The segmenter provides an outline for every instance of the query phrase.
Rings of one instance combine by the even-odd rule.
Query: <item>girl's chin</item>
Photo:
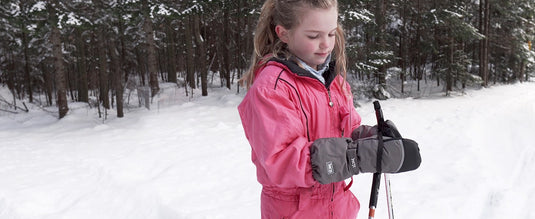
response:
[[[316,65],[320,65],[324,63],[326,61],[326,57],[320,57],[316,59],[315,58],[314,63]]]
[[[306,64],[312,67],[315,67],[324,63],[325,62],[327,57],[322,57],[316,56],[318,57],[315,57],[311,60],[305,61],[305,63],[308,63]]]

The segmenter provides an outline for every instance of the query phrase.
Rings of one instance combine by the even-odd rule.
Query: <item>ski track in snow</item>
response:
[[[0,218],[178,218],[260,218],[260,186],[256,181],[256,171],[250,159],[250,148],[244,135],[236,108],[244,95],[235,95],[232,91],[217,90],[208,97],[194,97],[192,101],[183,101],[174,105],[151,110],[128,111],[125,118],[119,119],[112,115],[105,122],[95,118],[94,111],[73,103],[68,116],[61,120],[40,110],[14,115],[0,115]],[[535,83],[513,84],[472,91],[462,96],[412,99],[393,99],[381,102],[385,118],[394,121],[404,137],[415,139],[421,145],[422,165],[417,171],[391,175],[395,218],[475,218],[488,219],[511,218],[535,218],[535,214],[527,210],[535,200],[535,187],[533,183],[535,168],[535,151],[531,137],[535,129]],[[352,190],[360,200],[361,208],[358,218],[366,218],[372,174],[356,175]],[[357,110],[363,119],[362,124],[376,124],[372,102],[361,102]],[[382,181],[376,218],[388,218]]]

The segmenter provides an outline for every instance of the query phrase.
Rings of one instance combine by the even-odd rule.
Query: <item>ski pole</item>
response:
[[[384,123],[384,119],[381,107],[378,101],[374,101],[373,103],[378,124],[378,128],[377,133],[378,141],[377,162],[376,164],[377,168],[377,172],[373,174],[373,178],[369,204],[369,219],[373,219],[375,216],[375,211],[377,204],[378,195],[380,184],[381,175],[382,169],[382,165],[381,165],[384,143],[383,145],[382,128]]]
[[[385,189],[387,201],[388,213],[389,219],[394,219],[393,204],[391,188],[389,175],[385,173],[383,173],[383,175],[385,182]]]

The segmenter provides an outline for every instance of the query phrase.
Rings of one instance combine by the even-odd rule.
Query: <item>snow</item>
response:
[[[370,11],[364,10],[363,12],[349,11],[348,14],[350,19],[355,19],[361,21],[363,21],[364,23],[368,23],[373,20],[370,17],[371,13],[368,12]]]
[[[9,14],[12,16],[18,16],[20,14],[21,10],[19,5],[12,3],[10,3],[8,8]]]
[[[161,4],[157,6],[153,6],[151,9],[151,14],[153,13],[156,8],[157,7],[158,7],[157,14],[160,15],[164,15],[168,16],[172,14],[171,13],[168,9],[164,4]]]
[[[464,16],[456,12],[455,12],[445,9],[444,12],[451,14],[451,15],[456,17],[459,18],[463,18]]]
[[[112,115],[106,120],[98,119],[95,111],[80,103],[70,103],[71,110],[65,118],[58,120],[55,114],[33,107],[29,113],[0,113],[0,218],[32,219],[41,218],[259,218],[260,195],[261,187],[256,181],[255,167],[250,160],[250,148],[244,135],[236,108],[244,96],[233,91],[213,89],[208,97],[186,97],[178,91],[167,90],[170,94],[150,110],[139,108],[129,110],[124,118],[119,119]],[[396,218],[535,218],[535,213],[528,210],[535,201],[535,151],[532,136],[535,129],[535,82],[466,91],[464,95],[449,97],[438,95],[425,98],[393,99],[381,102],[385,117],[394,121],[403,135],[419,142],[423,161],[419,169],[412,172],[390,175]],[[352,190],[361,201],[361,210],[358,218],[366,218],[372,174],[356,175]],[[358,110],[363,119],[363,124],[376,124],[372,102],[362,101]],[[375,218],[387,218],[385,194],[381,189]]]
[[[42,11],[46,10],[46,2],[44,1],[39,1],[35,3],[30,10],[30,13]]]

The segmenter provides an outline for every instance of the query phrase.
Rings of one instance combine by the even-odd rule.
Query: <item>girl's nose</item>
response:
[[[319,47],[323,49],[324,48],[329,48],[330,42],[331,44],[329,37],[322,37],[320,42]]]
[[[328,46],[328,40],[324,37],[322,37],[322,38],[319,45],[320,48],[327,48]]]

